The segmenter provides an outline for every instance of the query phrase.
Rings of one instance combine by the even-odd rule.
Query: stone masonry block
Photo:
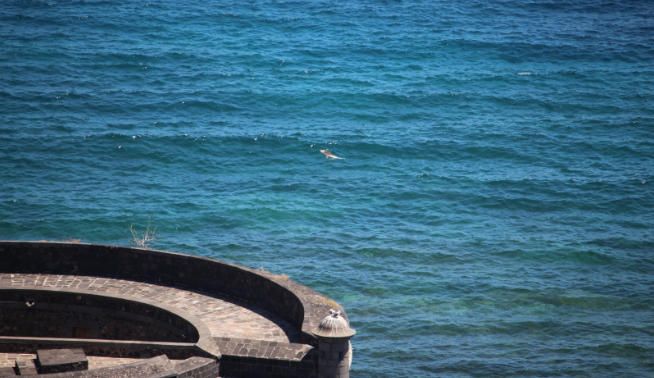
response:
[[[82,349],[41,349],[37,351],[37,360],[40,373],[44,374],[51,373],[86,370],[88,369],[88,361],[84,352]]]

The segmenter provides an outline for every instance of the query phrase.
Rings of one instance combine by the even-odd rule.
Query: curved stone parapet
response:
[[[159,351],[171,358],[210,357],[220,363],[220,369],[230,376],[263,376],[271,369],[281,376],[318,376],[319,343],[314,331],[331,308],[343,313],[343,308],[332,300],[283,276],[202,257],[146,249],[77,243],[47,242],[0,241],[0,296],[11,298],[12,313],[18,318],[22,312],[29,318],[55,320],[52,311],[66,303],[77,306],[76,321],[102,323],[103,330],[85,334],[63,328],[54,333],[43,330],[43,337],[21,334],[18,327],[11,331],[0,329],[0,352],[34,353],[35,348],[75,346],[98,356],[152,358],[158,354],[143,352],[147,350]],[[107,323],[134,320],[130,332],[141,335],[130,341],[128,335],[115,333]],[[43,302],[48,295],[57,297],[50,309],[30,312],[30,302]],[[121,307],[120,313],[111,314],[111,307]],[[161,335],[156,335],[156,323],[163,330]],[[147,327],[150,318],[153,327]]]

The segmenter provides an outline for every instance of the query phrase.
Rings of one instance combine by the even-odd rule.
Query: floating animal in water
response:
[[[320,151],[326,158],[331,159],[344,159],[344,158],[337,156],[327,149],[321,149]]]

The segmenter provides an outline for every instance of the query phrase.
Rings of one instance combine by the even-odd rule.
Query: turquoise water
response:
[[[131,227],[156,226],[155,248],[205,255],[285,274],[344,303],[358,334],[354,340],[353,376],[652,376],[654,370],[654,5],[646,1],[377,1],[325,2],[97,1],[3,1],[0,5],[0,239],[80,239],[86,242],[129,245]],[[346,160],[326,160],[318,151],[327,148]]]

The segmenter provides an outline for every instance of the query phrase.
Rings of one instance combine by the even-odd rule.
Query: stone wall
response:
[[[229,296],[238,300],[254,304],[271,312],[301,329],[305,320],[303,304],[294,293],[276,282],[252,270],[201,257],[123,247],[58,243],[8,242],[0,242],[0,272],[89,275],[147,282],[203,292],[213,295]]]
[[[341,311],[346,318],[342,307],[335,302],[285,277],[201,257],[165,252],[113,246],[44,242],[14,242],[0,241],[0,273],[13,273],[90,276],[141,282],[193,291],[219,298],[226,298],[240,304],[249,304],[284,319],[300,332],[287,343],[231,338],[207,338],[207,330],[199,330],[200,340],[194,344],[192,340],[196,335],[189,336],[184,320],[165,316],[165,307],[153,312],[147,309],[147,299],[142,308],[128,306],[103,319],[100,313],[108,304],[96,299],[88,299],[85,306],[98,308],[79,316],[88,316],[80,322],[100,323],[113,321],[109,317],[115,316],[133,323],[133,329],[126,333],[136,332],[141,340],[148,340],[150,336],[141,316],[146,313],[154,320],[153,327],[163,327],[166,339],[174,340],[168,344],[139,342],[118,345],[120,332],[110,332],[106,335],[89,335],[95,338],[112,338],[106,342],[75,340],[64,341],[44,338],[39,342],[39,347],[73,346],[82,348],[98,355],[111,356],[114,351],[120,350],[120,355],[142,357],[166,354],[172,358],[186,358],[195,356],[219,358],[221,372],[228,377],[314,377],[318,376],[319,362],[318,340],[313,333],[331,308]],[[3,347],[23,352],[34,346],[15,338],[5,338]],[[45,311],[34,317],[35,321],[47,322],[48,315]],[[77,337],[85,337],[65,328],[64,333]],[[20,317],[18,309],[14,310],[9,316]],[[203,325],[190,320],[197,330]],[[50,337],[61,337],[53,334],[50,329]],[[15,300],[17,307],[21,301]]]
[[[221,370],[226,376],[235,377],[286,377],[311,378],[317,375],[317,350],[310,345],[294,343],[290,344],[266,341],[231,338],[214,338],[223,355],[221,362]]]
[[[102,368],[90,371],[76,371],[61,373],[48,374],[47,378],[87,378],[110,377],[126,377],[169,378],[173,377],[180,378],[214,378],[219,376],[219,365],[215,360],[207,358],[197,357],[191,357],[183,361],[173,362],[168,359],[165,355],[161,355],[129,364]]]
[[[32,290],[6,290],[0,290],[0,336],[19,336],[100,339],[125,340],[193,342],[198,341],[198,332],[188,321],[174,314],[143,303],[126,300],[119,300],[107,297],[60,292]]]

